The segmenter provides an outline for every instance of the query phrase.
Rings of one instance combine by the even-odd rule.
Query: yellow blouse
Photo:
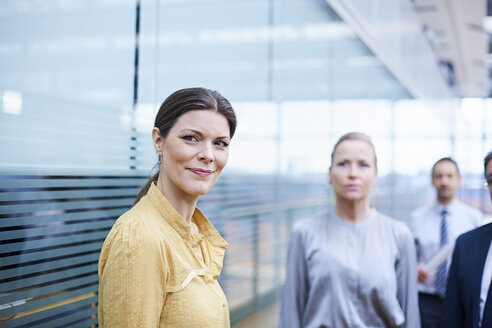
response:
[[[192,234],[189,226],[153,183],[147,194],[136,205],[117,220],[108,235],[103,245],[99,261],[99,301],[98,318],[100,327],[225,327],[230,327],[229,312],[226,298],[217,280],[222,268],[224,254],[227,244],[199,209],[195,209],[193,220],[199,228],[199,234]]]

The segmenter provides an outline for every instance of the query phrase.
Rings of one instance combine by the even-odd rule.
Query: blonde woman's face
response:
[[[375,164],[375,157],[373,149],[370,144],[364,141],[356,140],[346,140],[338,145],[333,156],[333,160],[329,175],[329,181],[337,197],[349,201],[355,201],[364,200],[368,198],[372,189],[375,185],[377,177],[377,172]]]
[[[162,179],[163,188],[177,196],[188,196],[197,197],[207,193],[219,177],[228,160],[230,139],[228,121],[222,114],[208,110],[192,110],[180,116],[164,140],[160,138],[154,138],[154,143],[157,153],[162,155],[160,168],[161,172],[159,179]]]

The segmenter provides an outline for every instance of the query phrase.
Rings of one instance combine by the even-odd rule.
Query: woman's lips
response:
[[[346,185],[346,189],[351,190],[355,190],[359,189],[359,185],[353,184],[348,184],[350,185]]]
[[[204,177],[211,175],[214,171],[201,169],[193,168],[188,170],[199,176]]]

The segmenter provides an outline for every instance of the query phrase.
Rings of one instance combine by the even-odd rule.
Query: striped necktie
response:
[[[435,276],[435,283],[436,291],[439,296],[444,297],[445,295],[446,286],[447,266],[447,260],[446,260],[437,268]],[[446,218],[449,213],[445,210],[441,211],[440,234],[440,242],[441,248],[447,241],[447,222]]]
[[[492,281],[489,287],[487,298],[485,302],[485,305],[483,311],[481,327],[483,328],[487,328],[492,327]]]

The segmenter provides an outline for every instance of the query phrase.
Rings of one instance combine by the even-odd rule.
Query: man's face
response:
[[[456,166],[453,162],[447,161],[442,161],[435,165],[435,166],[432,178],[432,182],[437,192],[438,200],[442,203],[448,203],[454,199],[456,191],[460,185],[461,179]]]
[[[492,160],[489,160],[487,164],[486,169],[485,175],[489,191],[491,199],[492,201]]]

